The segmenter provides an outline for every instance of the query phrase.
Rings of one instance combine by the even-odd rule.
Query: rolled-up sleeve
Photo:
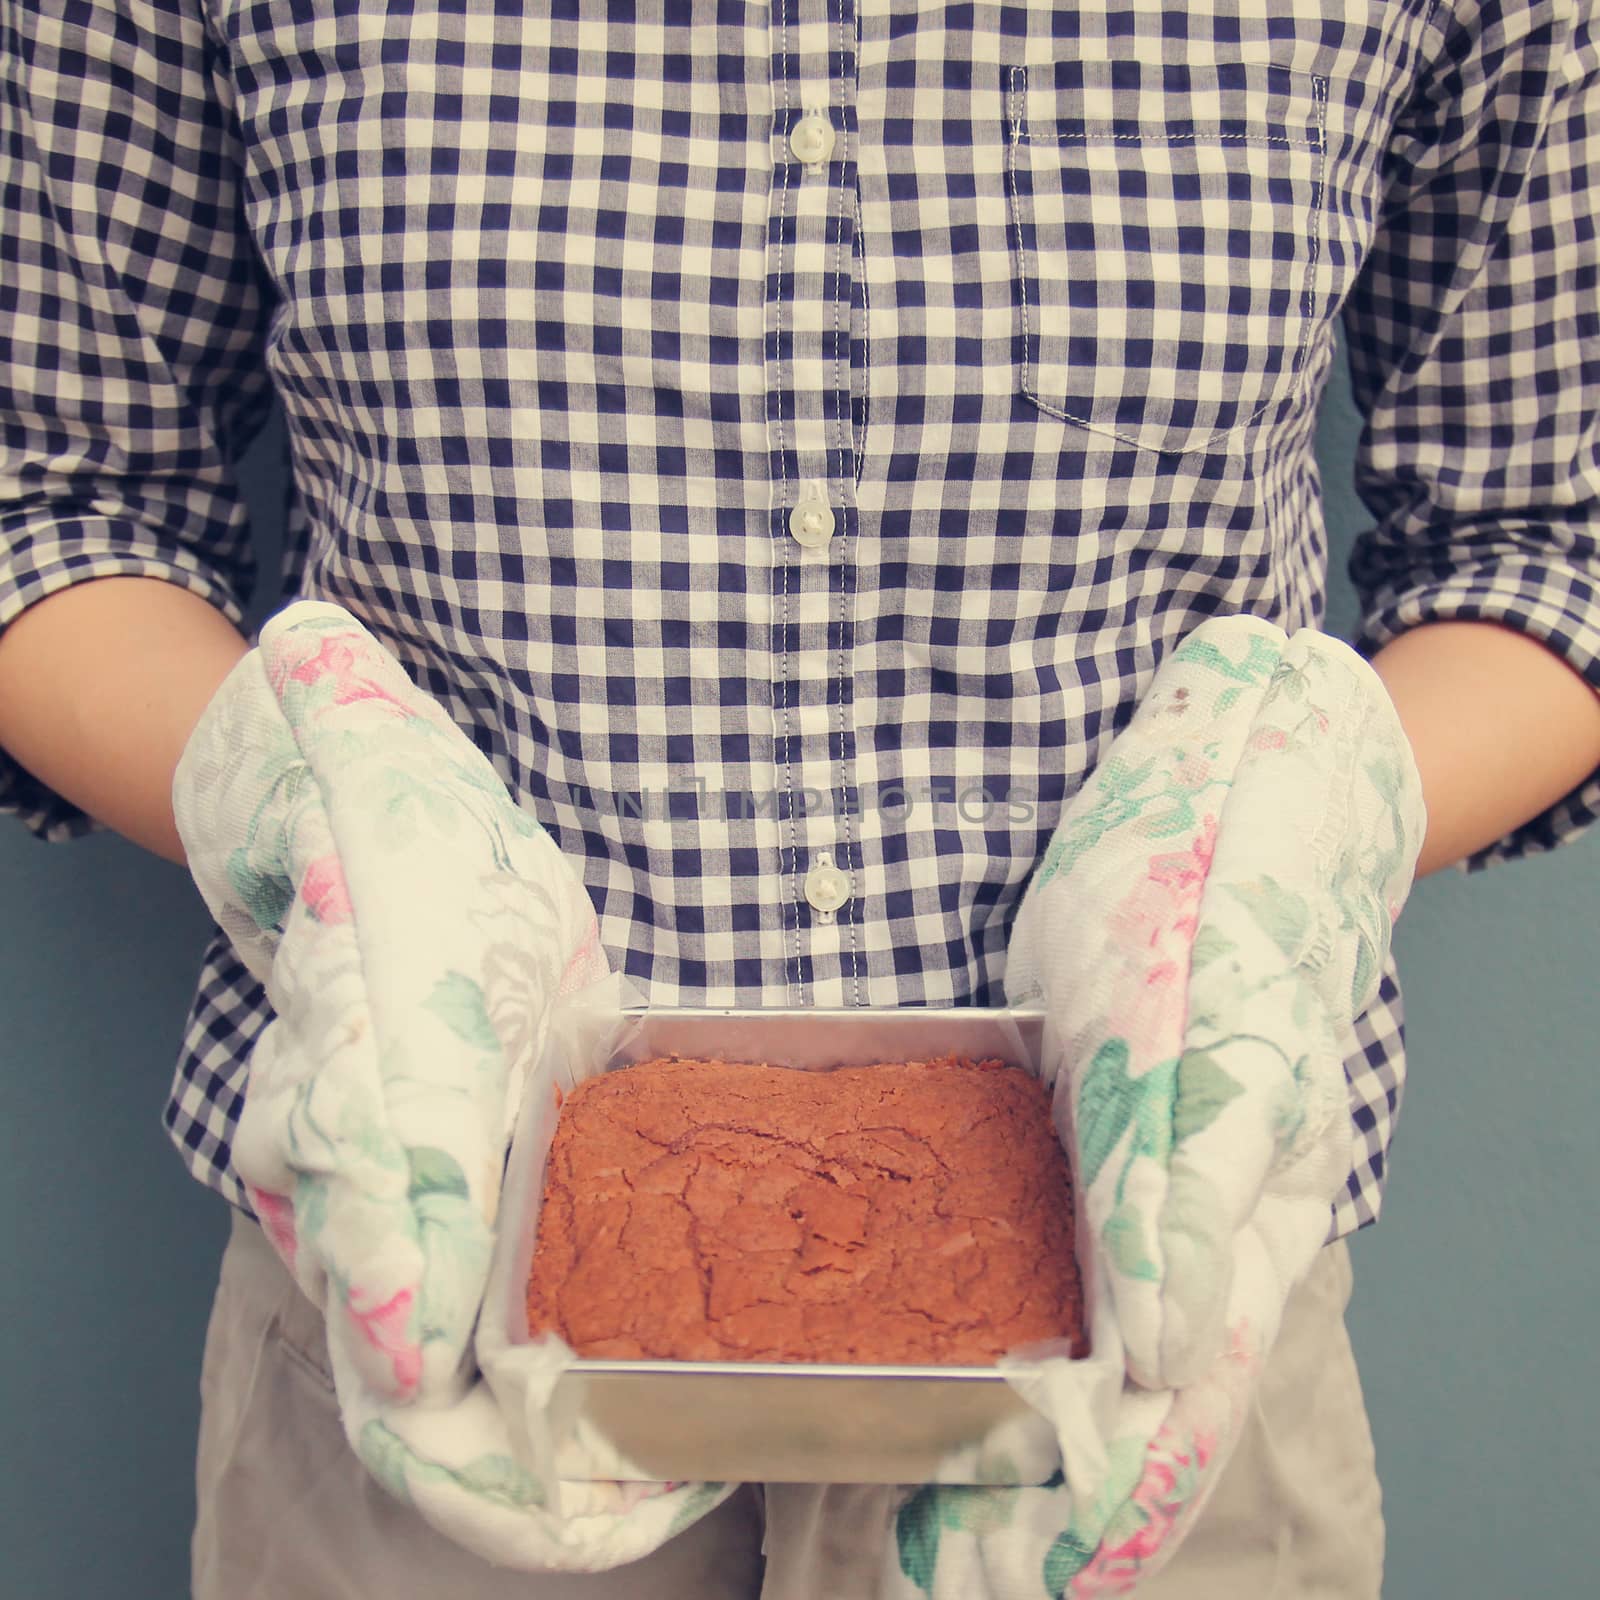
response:
[[[243,223],[241,161],[219,52],[197,0],[35,0],[0,12],[0,631],[38,601],[73,584],[116,575],[171,581],[202,596],[237,623],[254,578],[254,562],[232,466],[268,413],[271,393],[261,358],[272,299]],[[91,826],[79,811],[0,753],[0,806],[46,838],[65,838]]]
[[[1366,422],[1357,453],[1357,487],[1377,524],[1355,542],[1350,569],[1363,608],[1357,647],[1368,655],[1417,625],[1440,620],[1481,620],[1512,628],[1546,645],[1600,692],[1600,38],[1592,0],[1484,0],[1440,1],[1435,18],[1435,54],[1395,138],[1377,243],[1345,313],[1353,392]],[[1544,813],[1461,863],[1468,869],[1554,847],[1586,830],[1600,812],[1599,772]]]

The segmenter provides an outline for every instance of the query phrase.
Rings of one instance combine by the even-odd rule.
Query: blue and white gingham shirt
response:
[[[238,616],[252,566],[231,466],[277,393],[286,416],[299,514],[293,588],[360,613],[472,735],[585,873],[611,954],[657,1003],[890,1006],[999,1002],[1009,919],[1061,808],[1121,729],[1166,651],[1206,615],[1251,610],[1291,628],[1321,619],[1327,554],[1312,431],[1342,318],[1365,423],[1358,474],[1376,523],[1354,557],[1366,651],[1431,618],[1492,618],[1544,641],[1599,687],[1600,77],[1593,0],[1082,0],[553,0],[0,0],[0,426],[0,626],[62,586],[112,573],[165,577]],[[228,1146],[265,1001],[223,943],[209,952],[166,1120],[196,1174],[238,1202]],[[1349,1040],[1353,1167],[1334,1232],[1375,1217],[1404,1066],[1394,971]],[[1593,819],[1594,781],[1475,860],[1552,846]],[[0,770],[0,802],[52,838],[84,821],[14,766]]]

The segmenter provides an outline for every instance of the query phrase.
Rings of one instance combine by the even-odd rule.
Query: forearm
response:
[[[1600,767],[1600,696],[1567,664],[1538,641],[1495,623],[1438,622],[1416,627],[1385,646],[1372,659],[1395,704],[1419,765],[1429,825],[1417,871],[1419,876],[1452,864],[1498,839],[1566,795]]]
[[[185,855],[172,818],[171,786],[178,759],[207,702],[248,646],[231,624],[205,600],[164,580],[109,578],[77,585],[40,601],[0,634],[0,747],[46,784],[116,831],[175,863]]]

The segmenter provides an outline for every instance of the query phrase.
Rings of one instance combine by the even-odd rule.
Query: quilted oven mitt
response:
[[[1130,724],[1065,812],[1019,910],[1007,956],[1008,1000],[1044,1009],[1057,1127],[1074,1158],[1094,1300],[1095,1357],[1122,1356],[1122,1394],[1100,1414],[1097,1461],[1057,1410],[1068,1471],[1039,1489],[924,1487],[902,1506],[882,1592],[967,1600],[1119,1595],[1165,1564],[1206,1499],[1238,1432],[1288,1297],[1326,1238],[1332,1201],[1348,1170],[1352,1136],[1343,1063],[1349,1027],[1375,998],[1395,919],[1409,890],[1425,824],[1418,773],[1396,712],[1376,672],[1347,646],[1311,629],[1293,634],[1244,616],[1207,621],[1163,662]],[[1030,1399],[1051,1410],[1048,1381]]]
[[[189,742],[175,777],[174,804],[191,871],[213,913],[267,993],[275,1015],[254,1051],[233,1156],[259,1219],[302,1289],[323,1310],[344,1429],[379,1481],[449,1535],[493,1561],[530,1568],[603,1568],[638,1558],[716,1503],[727,1491],[716,1485],[560,1485],[534,1477],[519,1462],[493,1398],[472,1365],[471,1338],[486,1282],[505,1151],[530,1064],[537,1060],[553,1003],[609,982],[593,907],[580,879],[536,821],[518,808],[483,755],[358,621],[335,605],[304,601],[276,615],[212,700]]]

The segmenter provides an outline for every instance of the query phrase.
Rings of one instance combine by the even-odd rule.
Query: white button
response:
[[[832,921],[835,912],[851,898],[851,886],[849,874],[834,866],[830,852],[819,852],[815,863],[804,880],[804,890],[807,901],[819,914],[819,920]]]
[[[795,125],[790,136],[790,147],[795,158],[807,166],[817,166],[827,161],[833,150],[835,135],[830,123],[823,117],[813,114],[804,117]]]
[[[798,543],[806,548],[818,548],[827,544],[833,536],[836,524],[833,512],[825,501],[817,499],[804,499],[791,510],[789,517],[789,530]]]

